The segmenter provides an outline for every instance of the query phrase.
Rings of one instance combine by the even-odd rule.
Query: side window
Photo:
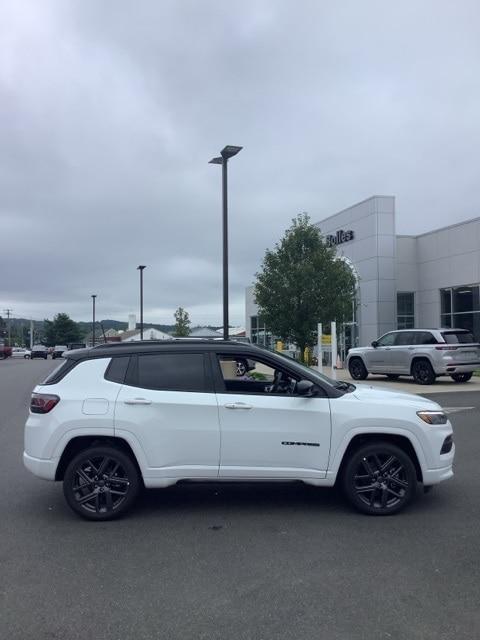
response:
[[[420,332],[416,332],[416,337],[415,335],[416,340],[415,344],[418,345],[422,345],[437,344],[437,341],[432,333],[428,331],[424,331]]]
[[[393,346],[395,339],[396,334],[394,333],[388,333],[381,337],[377,342],[379,347],[392,346]]]
[[[278,369],[269,364],[256,359],[248,358],[243,354],[239,355],[231,354],[221,354],[217,356],[226,392],[235,393],[258,394],[289,395],[295,395],[295,385],[299,378],[285,370]]]
[[[208,391],[203,354],[199,353],[158,353],[138,355],[136,386],[148,389],[178,391],[203,392]]]
[[[405,331],[396,334],[395,346],[404,346],[411,345],[415,344],[415,333],[409,331]]]
[[[114,382],[121,384],[124,383],[127,370],[130,360],[130,356],[123,356],[119,357],[113,357],[105,373],[105,379]]]

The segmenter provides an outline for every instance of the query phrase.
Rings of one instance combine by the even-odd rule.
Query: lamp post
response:
[[[241,151],[243,147],[228,145],[220,152],[221,155],[210,160],[209,163],[222,165],[222,207],[223,263],[223,339],[228,341],[229,333],[229,315],[228,308],[229,304],[228,295],[228,195],[227,172],[227,166],[229,158],[233,157]]]
[[[143,339],[143,271],[146,267],[146,265],[139,265],[136,269],[140,271],[140,337],[142,341]]]
[[[96,346],[95,345],[95,307],[97,294],[93,294],[91,295],[92,299],[92,347]]]

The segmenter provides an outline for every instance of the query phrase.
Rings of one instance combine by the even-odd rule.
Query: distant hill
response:
[[[102,328],[105,332],[110,329],[118,330],[127,330],[129,323],[110,319],[96,321],[96,331],[101,332]],[[159,324],[145,323],[143,328],[154,328],[172,335],[175,328],[175,324]],[[12,330],[25,328],[26,329],[30,327],[30,319],[26,318],[11,318],[11,324]],[[79,321],[78,324],[83,334],[86,335],[90,333],[92,328],[91,322]],[[36,336],[40,339],[43,334],[44,325],[43,321],[36,321],[34,323],[34,328]],[[222,326],[216,326],[208,325],[209,329],[218,330]],[[191,326],[192,330],[199,327],[204,325]],[[139,324],[137,321],[137,328],[139,328]],[[3,318],[4,322],[7,319]]]

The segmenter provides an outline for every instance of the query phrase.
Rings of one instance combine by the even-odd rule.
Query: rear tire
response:
[[[354,507],[361,512],[368,515],[388,515],[397,513],[408,505],[414,497],[417,485],[416,470],[411,458],[400,448],[387,442],[379,441],[361,447],[353,452],[344,469],[342,477],[343,488],[347,498]]]
[[[360,358],[356,357],[350,360],[348,366],[349,372],[351,377],[355,380],[364,380],[368,377],[368,372],[363,362]]]
[[[432,367],[428,360],[424,359],[419,359],[414,362],[412,366],[412,373],[414,380],[417,384],[424,385],[429,385],[434,384],[436,377]]]
[[[473,372],[468,372],[470,373],[462,373],[452,374],[451,377],[456,383],[463,383],[467,382],[472,378],[473,374]]]
[[[74,512],[88,520],[103,521],[120,517],[132,506],[138,494],[141,485],[140,474],[132,458],[113,446],[93,446],[82,451],[73,458],[68,465],[64,475],[63,486],[64,495],[68,504]]]

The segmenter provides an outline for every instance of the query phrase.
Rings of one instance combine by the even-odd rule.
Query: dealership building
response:
[[[480,217],[418,235],[396,235],[395,198],[391,196],[374,196],[315,223],[330,244],[336,247],[337,255],[351,267],[357,282],[356,302],[352,306],[352,317],[340,328],[339,343],[344,355],[348,347],[367,344],[392,329],[445,327],[468,328],[480,341],[480,313],[479,294],[480,272]],[[268,345],[272,338],[259,315],[254,301],[253,286],[246,290],[246,331],[252,341]]]

